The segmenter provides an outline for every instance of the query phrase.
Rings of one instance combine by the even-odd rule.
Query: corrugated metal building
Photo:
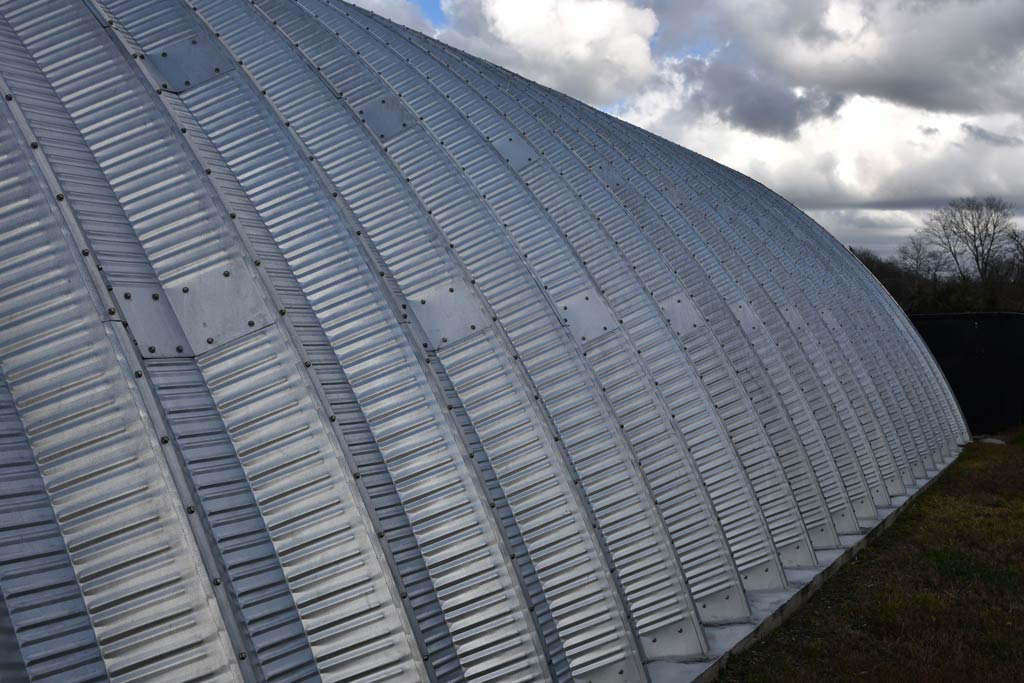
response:
[[[789,203],[734,171],[489,64],[342,2],[312,0],[0,0],[0,677],[4,681],[156,681],[685,680],[765,614],[951,460],[968,433],[956,403],[929,353],[893,301],[844,248]]]

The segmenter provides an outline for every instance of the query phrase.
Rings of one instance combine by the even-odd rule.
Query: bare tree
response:
[[[921,234],[931,246],[947,255],[957,276],[965,280],[975,272],[983,286],[988,286],[998,274],[1002,261],[1009,249],[1015,226],[1012,219],[1014,211],[1013,205],[1003,199],[989,196],[984,198],[972,197],[956,199],[928,216]]]
[[[898,249],[896,258],[899,264],[906,270],[923,279],[934,282],[945,272],[949,269],[950,260],[945,252],[935,247],[925,234],[916,234],[909,237]]]
[[[1024,275],[1024,230],[1020,229],[1013,229],[1009,235],[1009,241],[1012,249],[1013,265],[1019,279]]]

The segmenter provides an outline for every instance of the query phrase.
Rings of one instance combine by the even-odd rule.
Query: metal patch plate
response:
[[[594,291],[585,291],[576,294],[558,303],[560,315],[564,323],[579,340],[583,341],[592,340],[611,330],[616,329],[618,326],[607,306]]]
[[[621,175],[612,168],[607,166],[601,165],[594,172],[604,183],[610,189],[618,188],[625,184],[625,182]]]
[[[139,351],[144,358],[168,358],[185,357],[193,355],[189,342],[176,317],[173,309],[159,287],[114,287],[113,294],[129,327],[129,331],[137,343]]]
[[[432,287],[424,292],[420,297],[409,302],[410,309],[420,322],[432,345],[436,349],[472,334],[477,330],[483,329],[489,322],[479,304],[466,283],[460,280],[451,280]]]
[[[684,338],[696,328],[701,327],[704,323],[704,319],[688,296],[673,296],[659,302],[659,306],[669,322],[672,329]]]
[[[165,47],[159,52],[149,55],[148,64],[159,74],[161,87],[179,94],[188,88],[207,81],[234,68],[233,64],[221,50],[205,39],[194,38]]]
[[[524,168],[538,158],[539,153],[535,150],[516,132],[509,130],[493,139],[493,145],[514,170],[518,171]]]
[[[233,263],[229,260],[230,265],[219,271],[208,270],[188,277],[187,284],[167,290],[166,296],[175,312],[189,344],[197,355],[271,323],[272,319],[268,307],[262,300],[249,275],[239,262]]]
[[[741,303],[731,304],[730,307],[739,322],[742,329],[747,333],[752,332],[758,329],[763,329],[763,323],[754,311],[751,304],[746,301]]]
[[[357,110],[363,121],[380,139],[385,140],[390,138],[399,133],[404,128],[411,125],[415,122],[413,118],[395,97],[387,96],[370,101]]]

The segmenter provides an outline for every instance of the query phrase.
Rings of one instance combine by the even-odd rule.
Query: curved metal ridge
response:
[[[133,681],[683,681],[722,653],[736,629],[748,629],[954,458],[969,432],[941,371],[897,305],[846,250],[791,204],[742,175],[536,84],[351,5],[333,0],[0,0],[0,675],[4,680]]]

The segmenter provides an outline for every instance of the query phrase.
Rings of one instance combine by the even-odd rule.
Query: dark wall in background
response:
[[[1024,418],[1024,313],[990,313],[932,314],[910,316],[913,322],[933,353],[952,386],[973,434],[991,434],[1021,425]]]

